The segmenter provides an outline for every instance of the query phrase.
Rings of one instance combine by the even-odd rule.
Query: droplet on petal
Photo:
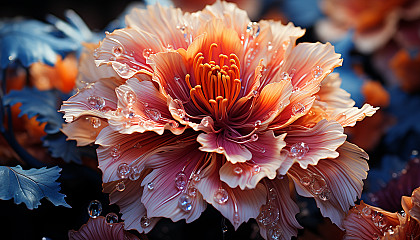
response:
[[[128,178],[129,174],[130,174],[131,168],[128,164],[124,163],[123,163],[119,164],[119,165],[117,169],[117,175],[120,179],[124,179]]]
[[[97,59],[99,56],[99,50],[100,52],[99,48],[96,48],[93,53],[94,58]]]
[[[142,228],[148,228],[146,227],[150,226],[151,222],[149,218],[145,215],[143,216],[142,216],[140,220],[140,224]]]
[[[234,173],[238,175],[242,174],[243,170],[241,167],[237,166],[238,167],[235,167],[233,171],[234,171]]]
[[[102,97],[96,96],[89,96],[87,99],[89,105],[94,109],[98,110],[102,110],[105,105],[105,101]]]
[[[259,96],[259,92],[257,90],[253,90],[253,92],[252,92],[254,97],[258,97]]]
[[[273,224],[279,220],[279,209],[276,208],[268,205],[263,208],[257,218],[258,221],[262,224],[266,226],[268,225],[272,225]]]
[[[273,227],[268,230],[267,235],[269,240],[279,240],[281,238],[282,234],[281,230],[277,227]]]
[[[93,128],[99,128],[101,125],[101,121],[100,119],[96,117],[92,117],[91,120],[91,124]]]
[[[124,191],[126,187],[124,182],[122,181],[116,184],[116,190],[120,192]]]
[[[326,201],[330,199],[330,197],[331,191],[327,188],[323,190],[318,196],[321,200]]]
[[[259,23],[255,22],[250,22],[247,27],[246,31],[248,34],[254,38],[258,37],[258,36],[260,32],[260,28]]]
[[[135,181],[139,179],[141,175],[141,170],[143,170],[135,166],[133,166],[132,168],[131,166],[129,177],[130,180]]]
[[[128,104],[134,104],[136,100],[136,94],[132,91],[131,90],[126,92],[125,93],[125,98]]]
[[[269,191],[269,196],[268,194],[269,200],[275,200],[277,197],[277,195],[274,188],[270,188]]]
[[[220,147],[217,148],[217,152],[219,153],[223,153],[224,149],[224,148],[220,146]]]
[[[194,187],[189,187],[187,190],[188,195],[192,197],[195,197],[197,194],[197,189]]]
[[[298,102],[299,103],[295,103],[292,107],[292,110],[293,114],[300,114],[304,113],[305,109],[306,109],[304,105],[303,104]]]
[[[151,49],[144,49],[143,52],[143,56],[146,60],[147,61],[150,57],[150,55],[154,54],[153,50]]]
[[[154,121],[159,121],[161,118],[161,114],[157,109],[149,108],[145,110],[146,115],[151,119]]]
[[[225,204],[228,200],[229,197],[227,191],[225,189],[221,188],[219,188],[214,194],[214,201],[219,204]]]
[[[309,151],[309,147],[306,143],[302,142],[297,142],[299,143],[296,143],[291,146],[289,155],[294,158],[296,158],[300,159],[304,157]]]
[[[323,69],[319,66],[317,66],[313,68],[312,71],[312,77],[315,79],[317,79],[322,76],[323,72]]]
[[[290,77],[288,73],[286,72],[282,72],[281,75],[281,79],[284,80],[288,80]]]
[[[91,218],[95,218],[99,216],[101,216],[100,215],[102,211],[102,206],[101,202],[97,200],[92,200],[94,201],[91,201],[88,207],[88,213]]]
[[[182,193],[179,198],[178,201],[178,207],[184,211],[189,212],[192,208],[191,200],[190,196],[184,193]]]
[[[194,173],[193,175],[192,173],[191,179],[194,183],[198,183],[201,179],[199,174]]]
[[[116,71],[121,75],[124,76],[128,74],[129,72],[129,66],[125,63],[123,64],[122,64],[116,67]]]
[[[362,209],[362,213],[366,216],[369,216],[371,214],[372,210],[367,206],[366,206]]]
[[[269,41],[267,44],[267,51],[271,51],[273,47],[271,42]]]
[[[321,194],[327,186],[327,184],[325,180],[322,176],[317,175],[313,175],[313,180],[310,186],[310,189],[312,193],[317,194]]]
[[[312,180],[313,179],[309,176],[302,176],[304,177],[300,178],[300,183],[305,186],[309,186],[311,184]]]
[[[110,225],[115,224],[113,223],[118,223],[118,215],[112,212],[110,213],[108,213],[105,218],[107,224]]]
[[[114,160],[119,158],[120,157],[120,153],[119,148],[120,150],[120,145],[118,145],[120,144],[116,145],[113,147],[112,148],[110,154],[111,156]]]
[[[254,126],[257,127],[261,126],[262,123],[261,120],[257,120],[256,122],[255,120]]]
[[[181,172],[180,172],[176,175],[175,180],[175,187],[180,191],[184,189],[185,189],[185,188],[187,184],[187,177],[185,173]]]
[[[252,134],[251,139],[251,141],[258,141],[258,137],[259,138],[257,134]]]
[[[253,167],[253,173],[256,174],[260,172],[261,168],[259,165],[255,164]]]
[[[149,182],[147,185],[147,187],[149,190],[153,190],[154,188],[154,183],[153,182]]]
[[[240,222],[240,217],[238,213],[239,212],[234,212],[233,219],[233,223],[235,224],[239,224]]]
[[[112,51],[116,57],[122,56],[121,55],[123,52],[123,48],[120,46],[114,46],[112,50]]]

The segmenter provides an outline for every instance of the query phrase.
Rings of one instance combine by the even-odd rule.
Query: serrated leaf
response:
[[[62,170],[58,167],[35,169],[24,170],[19,166],[14,167],[0,166],[0,182],[2,183],[0,189],[0,199],[7,200],[13,198],[16,204],[25,203],[28,209],[32,209],[36,208],[41,204],[40,200],[45,197],[56,206],[62,205],[60,206],[71,207],[64,200],[65,195],[60,193],[59,194],[60,188],[59,183],[56,181],[60,175],[59,172]]]
[[[21,112],[20,111],[19,118],[27,113],[28,119],[36,116],[36,120],[41,123],[47,122],[45,129],[44,129],[46,133],[51,134],[57,133],[61,127],[64,121],[62,117],[62,113],[57,112],[58,107],[61,103],[61,99],[58,94],[58,92],[53,90],[45,91],[40,91],[35,88],[25,88],[16,92],[15,89],[5,96],[3,100],[5,105],[11,106],[20,103],[22,104],[20,108]]]
[[[66,162],[73,162],[81,164],[82,148],[77,147],[76,141],[72,140],[67,141],[66,138],[67,138],[62,132],[54,134],[49,134],[43,138],[43,146],[48,148],[50,152],[52,157],[58,158],[62,158]]]
[[[57,30],[51,25],[39,21],[17,18],[12,20],[0,21],[0,66],[2,69],[6,68],[12,64],[19,62],[25,67],[29,67],[33,62],[41,62],[52,66],[56,63],[56,54],[66,55],[65,54],[76,50],[80,45],[67,37],[60,37]]]

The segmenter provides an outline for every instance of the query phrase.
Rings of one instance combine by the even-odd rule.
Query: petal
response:
[[[106,112],[110,110],[115,110],[117,107],[117,98],[114,91],[115,88],[120,85],[119,80],[114,78],[93,83],[78,91],[75,95],[71,97],[66,101],[64,101],[61,107],[60,111],[65,113],[64,117],[66,120],[66,122],[71,122],[83,115],[87,115],[96,116],[102,118],[106,118]]]
[[[203,196],[204,200],[211,204],[225,217],[230,220],[230,221],[236,230],[242,222],[246,222],[251,218],[256,218],[259,213],[260,208],[266,201],[266,197],[267,193],[265,188],[262,184],[258,184],[254,189],[244,190],[237,188],[232,189],[224,183],[220,181],[219,172],[221,165],[221,155],[212,153],[213,157],[210,165],[201,172],[201,181],[197,184],[197,188]],[[219,191],[226,193],[228,197],[226,202],[222,203],[216,202],[215,195],[214,194]]]
[[[229,160],[220,168],[220,180],[229,185],[229,187],[234,188],[239,186],[242,189],[248,188],[250,189],[255,188],[261,179],[265,177],[273,180],[276,176],[276,172],[282,163],[280,156],[280,151],[286,144],[284,141],[285,134],[278,136],[274,135],[273,131],[269,131],[258,134],[258,140],[252,143],[252,147],[250,150],[252,154],[252,158],[250,162],[232,164]],[[257,151],[257,149],[264,149],[264,151]]]
[[[110,204],[117,204],[120,209],[120,213],[122,214],[121,219],[124,220],[124,228],[128,230],[136,230],[141,233],[148,233],[156,224],[161,218],[149,218],[150,223],[147,227],[143,227],[140,222],[143,217],[147,217],[147,213],[145,208],[141,201],[142,191],[143,193],[143,188],[141,184],[143,177],[141,177],[135,181],[125,181],[125,191],[118,191],[114,188],[117,182],[104,183],[103,188],[103,192],[109,194]]]
[[[270,228],[274,229],[277,228],[281,231],[282,239],[290,239],[294,236],[297,236],[297,228],[302,228],[297,221],[295,216],[299,213],[299,208],[290,195],[291,193],[289,187],[289,179],[285,177],[281,179],[275,179],[271,181],[268,180],[264,181],[265,186],[269,189],[268,196],[269,201],[263,208],[269,207],[273,209],[277,209],[279,212],[279,219],[275,222],[269,225],[264,225],[262,220],[264,216],[260,214],[257,219],[260,230],[260,234],[266,239],[272,239],[268,235],[270,232]]]
[[[61,130],[64,134],[68,137],[67,140],[77,140],[77,146],[85,146],[89,144],[94,143],[99,133],[104,127],[108,126],[108,123],[104,121],[99,118],[93,117],[84,117],[86,118],[81,118],[73,122],[66,124],[64,124]]]
[[[344,127],[353,126],[355,125],[357,121],[361,121],[362,120],[367,116],[369,117],[373,115],[379,108],[380,107],[373,107],[369,104],[364,104],[360,109],[356,107],[350,108],[336,108],[328,112],[327,111],[328,116],[327,119],[329,120],[333,120],[338,122]]]
[[[205,209],[207,205],[203,199],[200,192],[196,192],[195,196],[188,195],[189,188],[195,188],[196,181],[193,177],[194,172],[206,161],[207,155],[197,149],[198,145],[189,143],[182,147],[177,147],[167,148],[167,150],[152,156],[148,159],[146,167],[154,169],[143,179],[142,187],[152,182],[154,186],[153,191],[145,187],[143,191],[142,202],[146,207],[149,217],[164,217],[169,218],[173,221],[177,221],[181,219],[186,219],[186,222],[189,223],[197,219]],[[191,202],[191,206],[189,210],[185,210],[178,206],[180,199],[183,195],[187,195]],[[179,174],[184,174],[186,181],[182,189],[177,187],[176,179]]]
[[[340,87],[342,81],[337,73],[330,73],[321,83],[320,91],[316,94],[320,97],[316,100],[326,104],[328,108],[346,108],[353,107],[355,103],[350,97],[350,93],[349,93]]]
[[[309,165],[307,169],[302,169],[298,164],[294,164],[290,169],[288,173],[292,178],[295,184],[298,194],[307,197],[314,197],[316,201],[317,205],[320,209],[323,216],[328,217],[338,226],[341,228],[343,227],[343,220],[349,208],[354,205],[354,201],[359,197],[360,198],[363,185],[363,181],[367,176],[368,166],[367,162],[368,156],[363,150],[350,143],[346,142],[337,150],[339,154],[339,158],[320,160],[316,166]]]
[[[150,75],[153,71],[148,60],[150,55],[159,52],[164,51],[163,43],[155,36],[151,35],[151,34],[139,29],[129,28],[116,30],[112,33],[107,35],[105,39],[100,43],[100,47],[96,50],[96,64],[99,66],[104,64],[108,64],[112,66],[118,75],[122,78],[127,79],[131,78],[134,74],[143,72]]]
[[[197,137],[197,141],[202,145],[199,149],[205,152],[213,152],[220,153],[225,155],[228,161],[234,164],[238,162],[244,162],[252,158],[251,152],[240,144],[227,140],[222,134],[210,133],[204,134],[206,133],[202,133]]]
[[[291,158],[291,160],[284,160],[286,161],[279,170],[280,174],[284,175],[291,166],[290,164],[294,162],[298,162],[301,168],[306,169],[309,164],[316,165],[320,159],[331,158],[336,158],[340,154],[336,151],[345,141],[346,137],[343,127],[338,123],[333,121],[329,122],[326,120],[320,120],[313,128],[305,129],[296,129],[287,131],[287,135],[285,139],[287,146],[284,150],[290,153],[286,154],[286,158]],[[303,143],[307,146],[302,146]],[[293,153],[292,151],[298,151]]]
[[[411,217],[415,219],[420,223],[420,188],[416,188],[413,192],[411,197],[411,201],[413,205],[411,209],[408,212]],[[405,207],[404,209],[406,209]]]

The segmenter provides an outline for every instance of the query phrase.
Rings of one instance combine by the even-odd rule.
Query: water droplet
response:
[[[306,143],[302,142],[297,142],[299,143],[296,143],[291,146],[289,155],[294,158],[296,158],[300,159],[304,157],[309,151],[309,147]]]
[[[118,145],[120,144],[116,145],[113,147],[112,148],[110,154],[113,159],[118,159],[120,157],[120,153],[119,148],[120,150],[120,145]]]
[[[153,53],[154,54],[155,54],[153,50],[151,49],[144,49],[143,52],[143,56],[146,60],[147,61]]]
[[[253,92],[252,92],[254,97],[258,97],[259,96],[259,92],[257,90],[253,90]]]
[[[124,64],[120,64],[120,65],[116,67],[116,70],[119,74],[124,76],[128,74],[129,72],[129,67],[125,62]]]
[[[169,51],[175,50],[174,49],[173,45],[169,44],[166,45],[166,50]]]
[[[314,79],[317,79],[322,76],[323,72],[323,69],[319,66],[317,66],[313,68],[312,71],[312,75]]]
[[[282,235],[282,234],[281,230],[277,227],[272,227],[274,228],[270,228],[267,233],[268,237],[269,240],[279,240]]]
[[[369,216],[371,214],[372,210],[367,206],[366,206],[362,209],[362,213],[366,216]]]
[[[199,174],[194,174],[196,173],[192,174],[191,178],[194,183],[198,183],[201,179]]]
[[[185,173],[184,172],[180,172],[176,175],[175,180],[175,187],[180,191],[184,189],[185,189],[185,188],[187,184],[187,177]]]
[[[305,107],[303,104],[298,102],[299,103],[295,103],[292,107],[292,110],[293,114],[303,114],[306,108]]]
[[[101,202],[97,200],[92,200],[94,201],[91,201],[88,207],[88,213],[91,218],[95,218],[99,216],[101,216],[100,215],[102,211],[102,206]]]
[[[305,186],[309,186],[311,184],[312,180],[313,179],[309,176],[302,176],[304,177],[300,178],[300,183]]]
[[[112,51],[116,57],[122,56],[121,55],[123,52],[124,51],[122,47],[120,46],[114,46],[112,50]]]
[[[178,207],[184,211],[189,212],[192,208],[191,200],[190,196],[184,193],[182,193],[179,198],[178,201]]]
[[[149,109],[149,108],[145,110],[146,115],[151,119],[154,121],[159,121],[161,118],[161,114],[158,110],[151,108],[153,109]]]
[[[257,220],[265,226],[275,224],[279,219],[279,209],[276,208],[269,205],[265,205],[267,206],[264,206],[257,218]]]
[[[136,94],[132,91],[131,90],[126,92],[125,93],[125,98],[128,104],[134,104],[136,100]]]
[[[153,182],[149,182],[147,185],[147,187],[149,190],[153,190],[154,188],[154,183]]]
[[[326,189],[327,185],[327,184],[324,178],[319,175],[313,175],[313,180],[310,186],[310,189],[312,193],[317,195],[321,193]]]
[[[233,169],[234,173],[238,175],[242,174],[243,170],[241,167],[238,166]]]
[[[330,192],[330,190],[326,188],[326,189],[323,190],[318,196],[322,201],[326,201],[330,199],[331,190]]]
[[[101,121],[100,119],[96,117],[92,117],[91,120],[91,124],[93,128],[99,128],[101,125]]]
[[[254,38],[258,37],[258,36],[260,32],[260,28],[259,23],[255,22],[250,22],[247,27],[246,32]]]
[[[108,213],[105,218],[107,224],[110,225],[115,224],[113,223],[118,223],[118,215],[112,212],[110,213]]]
[[[288,80],[290,77],[288,73],[286,72],[282,72],[281,75],[281,79],[284,80]]]
[[[225,204],[228,200],[229,197],[227,191],[225,189],[221,188],[219,188],[214,194],[214,201],[219,204]]]
[[[217,148],[217,152],[219,153],[223,153],[224,152],[224,148],[220,146],[220,147]]]
[[[271,42],[269,41],[267,44],[267,50],[270,51],[271,51],[273,47]]]
[[[128,164],[124,163],[123,163],[119,164],[119,165],[117,169],[117,175],[120,179],[124,179],[128,178],[129,174],[130,174],[131,168]]]
[[[187,190],[188,195],[192,197],[195,197],[197,194],[197,189],[194,187],[189,187]]]
[[[376,225],[380,228],[384,228],[387,224],[386,220],[384,219],[379,219],[377,223],[378,224],[374,224]]]
[[[93,56],[96,60],[99,56],[99,52],[100,52],[99,48],[96,48],[93,53]]]
[[[398,212],[398,216],[399,215],[404,218],[405,218],[406,214],[404,210],[400,210],[402,211]]]
[[[235,224],[239,224],[240,222],[240,217],[238,213],[239,212],[234,212],[233,219],[233,223]]]
[[[116,190],[120,192],[124,191],[126,187],[124,182],[122,181],[116,184]]]
[[[253,164],[253,170],[254,174],[256,174],[260,172],[261,168],[259,165],[255,164],[254,166]]]
[[[89,105],[94,109],[98,110],[102,110],[105,105],[105,101],[102,97],[94,96],[89,96],[87,99]]]
[[[143,216],[142,216],[140,220],[140,224],[142,228],[146,228],[150,226],[151,222],[149,218],[145,215]]]
[[[178,110],[177,108],[177,112],[176,112],[181,119],[184,119],[186,115],[186,113],[184,109],[179,108]],[[204,121],[205,117],[204,119],[201,121]]]
[[[393,235],[395,233],[393,229],[391,228],[393,227],[389,227],[387,231],[389,235]]]
[[[139,179],[141,175],[141,170],[143,169],[136,167],[138,166],[132,166],[130,170],[129,179],[133,181],[135,181]]]
[[[254,124],[255,127],[260,127],[262,123],[261,120],[256,120]]]

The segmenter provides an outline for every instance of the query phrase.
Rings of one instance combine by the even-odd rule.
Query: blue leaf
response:
[[[31,117],[36,116],[37,121],[42,123],[47,122],[45,129],[44,129],[46,133],[51,134],[57,133],[61,127],[64,121],[61,113],[57,112],[57,110],[61,103],[61,98],[58,92],[53,90],[47,91],[40,91],[35,88],[25,88],[16,92],[15,90],[12,91],[4,97],[4,105],[8,105],[11,106],[20,103],[22,104],[20,108],[21,112],[20,111],[19,117],[27,114],[28,118],[33,118]]]
[[[51,152],[51,156],[57,158],[62,158],[66,162],[73,162],[81,164],[81,156],[83,152],[82,148],[76,146],[76,141],[72,140],[68,141],[65,139],[67,138],[62,132],[54,134],[49,134],[43,138],[43,146],[49,148],[47,149]]]
[[[3,69],[19,62],[25,67],[29,67],[33,62],[42,62],[51,66],[55,64],[57,54],[65,55],[65,54],[76,50],[79,44],[75,43],[72,39],[68,38],[58,37],[57,31],[53,26],[34,20],[14,19],[0,22],[0,67]]]
[[[47,169],[47,168],[23,170],[20,166],[14,167],[0,166],[0,181],[3,185],[0,189],[0,199],[7,200],[14,198],[15,204],[25,203],[28,209],[32,209],[36,208],[41,204],[40,200],[45,197],[56,206],[62,205],[60,206],[71,207],[64,200],[65,195],[60,193],[59,194],[60,188],[59,183],[56,181],[60,175],[59,172],[62,170],[57,166]]]

